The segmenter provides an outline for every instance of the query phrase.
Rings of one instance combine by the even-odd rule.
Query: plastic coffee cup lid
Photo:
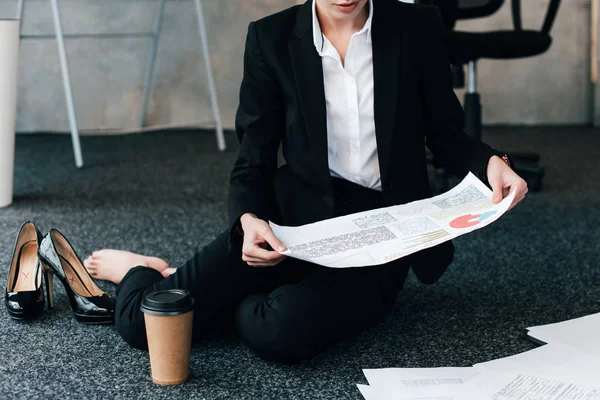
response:
[[[153,315],[164,316],[173,316],[183,314],[193,310],[194,299],[187,290],[175,289],[171,289],[169,290],[159,291],[148,294],[143,301],[140,308],[142,312]]]

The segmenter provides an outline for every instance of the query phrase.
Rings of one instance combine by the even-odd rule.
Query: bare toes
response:
[[[168,277],[177,271],[176,270],[175,268],[170,268],[170,267],[161,272],[161,273],[165,279],[166,278]]]
[[[144,257],[146,262],[148,266],[157,270],[160,272],[162,272],[167,269],[171,268],[171,267],[165,260],[155,257]]]

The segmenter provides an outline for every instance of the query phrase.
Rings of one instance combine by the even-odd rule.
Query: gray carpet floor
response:
[[[338,345],[315,359],[296,366],[283,366],[262,361],[244,348],[234,336],[208,340],[193,347],[190,381],[175,387],[159,387],[150,382],[148,354],[128,347],[115,332],[114,326],[86,326],[75,322],[62,287],[55,282],[55,310],[45,312],[41,318],[25,323],[10,320],[3,305],[0,309],[0,398],[15,398],[290,399],[361,399],[355,383],[366,383],[361,368],[464,366],[526,351],[535,347],[521,336],[525,327],[600,312],[600,241],[597,234],[600,223],[600,132],[586,128],[495,128],[486,130],[484,137],[489,143],[506,150],[539,150],[547,168],[544,193],[531,193],[525,202],[490,227],[458,239],[456,261],[439,283],[424,287],[411,275],[390,316],[382,324]],[[226,228],[226,198],[228,174],[236,155],[235,137],[228,135],[229,152],[217,153],[213,135],[204,132],[165,132],[141,135],[83,138],[86,166],[81,171],[74,168],[69,137],[53,135],[20,135],[17,140],[14,205],[0,210],[0,286],[5,288],[10,254],[18,228],[24,220],[34,220],[43,231],[55,227],[68,236],[82,258],[99,248],[118,248],[163,257],[174,265],[180,264]],[[99,283],[108,293],[115,293],[113,284]]]

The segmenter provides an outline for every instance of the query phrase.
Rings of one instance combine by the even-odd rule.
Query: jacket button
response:
[[[392,185],[390,184],[384,184],[383,187],[383,193],[386,195],[390,195],[392,190]]]

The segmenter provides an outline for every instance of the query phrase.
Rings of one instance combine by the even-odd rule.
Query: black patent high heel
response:
[[[34,318],[40,315],[44,308],[44,299],[41,281],[41,267],[37,257],[38,250],[42,235],[32,222],[27,221],[20,228],[15,244],[9,270],[9,275],[5,295],[5,304],[7,311],[11,318],[18,320]]]
[[[53,305],[52,292],[53,278],[55,274],[64,287],[77,321],[86,324],[108,324],[114,322],[115,303],[114,299],[104,292],[96,285],[66,237],[56,230],[52,228],[42,240],[39,248],[38,255],[43,268],[47,286],[48,304]]]
[[[53,309],[53,279],[54,275],[52,271],[48,269],[43,268],[42,267],[43,271],[44,280],[46,288],[46,299],[48,306],[49,309]]]

